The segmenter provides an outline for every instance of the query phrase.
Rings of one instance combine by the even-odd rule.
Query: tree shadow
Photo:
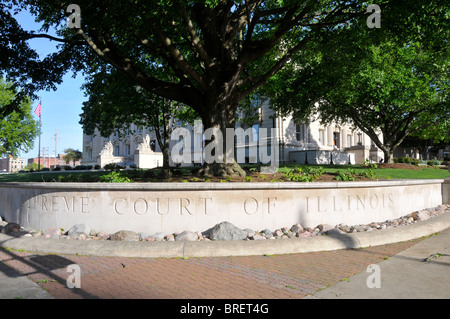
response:
[[[41,274],[47,277],[52,281],[60,284],[69,289],[72,293],[77,294],[84,299],[97,299],[100,298],[80,288],[68,288],[67,285],[67,277],[59,276],[52,271],[63,268],[66,269],[70,265],[74,264],[74,262],[64,257],[56,255],[32,255],[22,256],[9,249],[5,249],[4,247],[0,247],[0,251],[10,257],[9,259],[3,259],[0,263],[0,271],[4,273],[7,277],[16,278],[37,274]],[[8,261],[17,261],[27,266],[32,269],[31,271],[21,272],[6,264]],[[69,276],[70,272],[67,272],[67,276]],[[4,244],[4,240],[1,244]]]

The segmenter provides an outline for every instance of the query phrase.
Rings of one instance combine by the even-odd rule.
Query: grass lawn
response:
[[[441,169],[429,167],[422,167],[419,169],[414,169],[378,168],[374,170],[379,180],[380,179],[388,180],[391,179],[444,179],[450,176],[450,172],[446,169]],[[331,173],[335,173],[338,171],[344,171],[347,169],[354,169],[357,173],[361,173],[368,170],[368,168],[361,165],[322,165],[326,172]],[[281,172],[286,172],[294,167],[300,167],[315,166],[313,165],[285,165],[278,170]]]
[[[11,174],[0,174],[0,182],[90,182],[98,182],[101,175],[112,173],[108,171],[84,171],[80,172],[62,171],[54,172]],[[379,168],[373,170],[379,180],[412,179],[443,179],[450,177],[450,173],[447,169],[430,168],[425,167],[418,169]],[[349,169],[354,170],[357,174],[365,172],[369,169],[360,165],[322,165],[325,172],[328,173],[344,172]],[[127,171],[121,171],[119,175],[138,181],[143,175],[146,170],[131,170]],[[279,169],[279,173],[285,173],[295,167],[305,168],[316,166],[314,165],[282,165]],[[177,169],[183,176],[194,177],[191,173],[192,168],[185,168]],[[246,169],[255,168],[255,165],[243,165]]]

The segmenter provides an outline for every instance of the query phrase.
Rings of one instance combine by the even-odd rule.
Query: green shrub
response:
[[[112,171],[111,173],[104,175],[100,176],[99,181],[99,182],[112,183],[130,183],[131,181],[128,177],[124,176],[121,175],[120,172],[116,171]]]
[[[296,167],[292,169],[285,173],[286,177],[291,181],[300,182],[312,182],[314,181],[324,173],[324,171],[323,167],[310,167],[302,168]]]
[[[350,172],[346,172],[336,171],[337,175],[335,179],[338,181],[356,181],[356,177],[351,173]]]
[[[106,164],[104,167],[105,170],[112,171],[120,171],[118,170],[123,169],[126,167],[121,166],[116,163],[109,163],[111,164]]]

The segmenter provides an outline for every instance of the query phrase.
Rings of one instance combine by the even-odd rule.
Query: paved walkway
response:
[[[41,254],[5,249],[0,249],[2,291],[0,298],[54,298],[61,299],[84,298],[111,298],[216,299],[288,299],[310,297],[316,298],[355,297],[369,297],[373,291],[379,291],[382,297],[385,290],[368,289],[366,281],[370,274],[366,272],[368,265],[381,264],[382,289],[392,277],[402,280],[398,287],[408,288],[404,280],[409,279],[422,282],[420,277],[427,274],[427,269],[431,272],[423,278],[430,284],[424,292],[433,291],[433,284],[446,286],[444,290],[438,289],[432,297],[449,298],[450,258],[446,256],[431,258],[429,262],[419,261],[433,254],[450,254],[449,246],[450,230],[424,240],[420,239],[368,248],[266,256],[195,258],[148,258],[102,257],[67,255]],[[67,279],[74,271],[68,272],[67,267],[72,264],[79,265],[81,271],[80,288],[67,288]],[[400,288],[400,292],[392,297],[404,297],[413,296],[421,298],[428,297],[417,291],[411,295],[406,295],[404,290]],[[414,270],[408,269],[395,260],[409,260]],[[18,285],[19,281],[29,283],[29,287]],[[409,254],[410,249],[414,249],[414,255]],[[434,278],[430,283],[430,276]],[[423,268],[424,272],[418,270]]]

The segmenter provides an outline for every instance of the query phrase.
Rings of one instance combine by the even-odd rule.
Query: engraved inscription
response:
[[[374,193],[369,195],[361,194],[352,195],[332,196],[332,198],[319,196],[306,196],[306,210],[308,213],[313,212],[318,212],[322,213],[329,212],[356,211],[362,211],[370,209],[373,210],[381,208],[392,208],[394,204],[394,193],[384,193],[378,194]]]
[[[249,215],[253,215],[257,212],[258,208],[258,202],[255,198],[251,197],[248,197],[244,202],[244,212]]]
[[[58,212],[81,213],[89,213],[89,197],[83,196],[66,196],[44,195],[38,195],[34,197],[27,200],[23,204],[25,208],[30,209],[37,209],[43,212]]]

